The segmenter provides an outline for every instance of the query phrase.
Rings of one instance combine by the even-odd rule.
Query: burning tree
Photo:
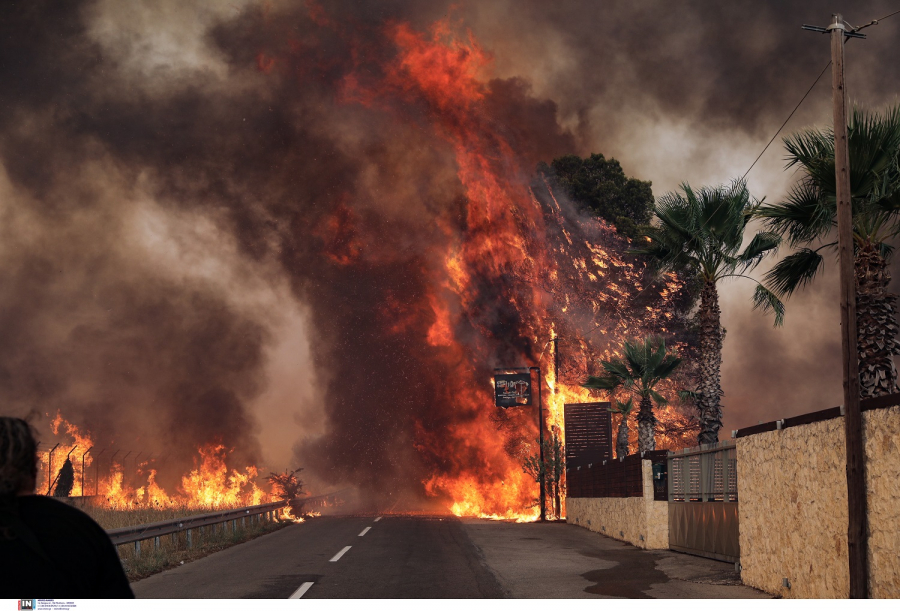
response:
[[[576,155],[568,155],[554,159],[549,165],[539,164],[538,171],[547,176],[553,188],[565,193],[580,208],[613,225],[618,233],[631,239],[637,238],[641,230],[646,228],[651,219],[654,200],[650,182],[626,176],[619,162],[613,158],[606,159],[604,155],[595,153],[583,159]]]
[[[544,478],[545,493],[553,500],[554,514],[558,520],[561,515],[561,499],[564,485],[563,478],[565,471],[565,452],[563,442],[557,430],[554,426],[551,430],[551,438],[545,440],[543,446],[544,459],[542,463],[539,454],[527,457],[523,465],[523,471],[533,477],[537,484]]]
[[[303,482],[296,476],[304,469],[298,468],[280,473],[271,472],[267,479],[272,486],[272,492],[275,497],[279,499],[288,501],[291,515],[296,518],[301,518],[303,511]]]

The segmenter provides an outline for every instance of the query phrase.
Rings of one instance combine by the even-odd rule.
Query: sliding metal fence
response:
[[[677,451],[668,456],[669,539],[670,549],[736,563],[740,557],[736,450],[734,441],[715,443]]]
[[[715,444],[709,444],[677,451],[668,457],[668,479],[669,483],[668,500],[672,502],[702,502],[709,501],[738,502],[737,483],[737,461],[734,441],[725,441]]]

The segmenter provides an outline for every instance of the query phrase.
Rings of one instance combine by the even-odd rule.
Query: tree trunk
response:
[[[657,420],[653,411],[653,405],[650,397],[643,397],[640,403],[640,407],[638,415],[639,452],[655,451],[655,431]]]
[[[866,245],[857,252],[855,259],[857,298],[858,351],[861,397],[875,397],[898,392],[897,373],[892,356],[900,353],[900,344],[897,340],[897,329],[895,305],[897,296],[886,291],[891,278],[886,262],[875,245]]]
[[[629,433],[628,422],[628,414],[621,414],[622,417],[617,431],[616,452],[616,458],[622,458],[628,454],[628,437]]]
[[[720,312],[717,289],[714,282],[706,282],[702,290],[700,307],[698,312],[699,324],[699,390],[697,400],[700,424],[699,444],[718,443],[718,433],[722,425],[721,388],[720,373],[722,357],[721,353],[724,333],[720,323]]]

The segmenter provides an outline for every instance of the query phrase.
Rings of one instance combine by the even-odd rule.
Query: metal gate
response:
[[[676,451],[668,456],[668,497],[669,547],[675,550],[725,561],[735,562],[740,561],[736,450],[733,440]]]

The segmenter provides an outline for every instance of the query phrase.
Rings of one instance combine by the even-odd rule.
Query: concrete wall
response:
[[[738,480],[742,577],[745,584],[788,598],[846,598],[849,593],[847,541],[847,499],[843,418],[819,422],[737,439]],[[867,468],[869,538],[870,596],[882,598],[900,598],[900,407],[865,411],[863,418]],[[789,579],[790,588],[783,586],[783,578]]]
[[[645,549],[668,549],[668,502],[653,501],[652,465],[650,461],[644,460],[642,464],[643,486],[643,497],[619,498],[567,498],[567,523],[575,524]]]

